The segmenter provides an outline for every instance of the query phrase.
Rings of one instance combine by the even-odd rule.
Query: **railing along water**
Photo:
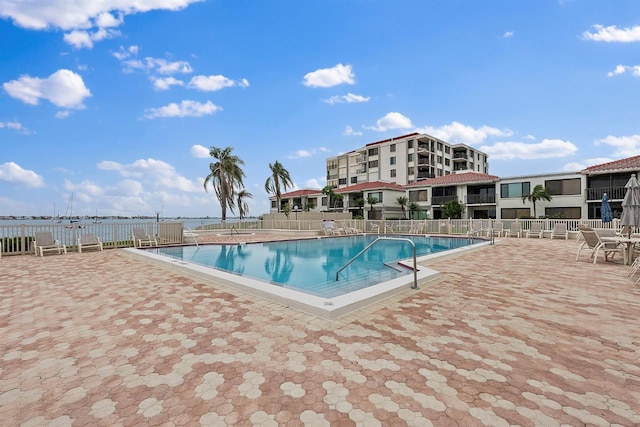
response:
[[[182,242],[183,222],[141,222],[137,223],[131,222],[122,223],[117,222],[93,223],[83,223],[61,224],[56,223],[46,224],[30,224],[0,225],[0,244],[2,248],[3,255],[22,255],[33,253],[33,239],[36,232],[48,231],[52,233],[54,239],[66,246],[69,251],[77,250],[77,241],[81,234],[93,234],[100,238],[105,249],[110,248],[129,247],[134,246],[132,236],[134,228],[143,228],[150,236],[155,236],[160,244],[178,244]]]

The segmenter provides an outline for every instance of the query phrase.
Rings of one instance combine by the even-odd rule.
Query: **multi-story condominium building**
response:
[[[338,156],[328,158],[326,162],[327,178],[327,185],[339,189],[350,186],[370,182],[391,182],[401,185],[405,185],[454,173],[460,171],[472,171],[480,173],[488,173],[488,155],[465,144],[450,144],[426,134],[414,133],[370,143],[363,147]]]
[[[335,193],[342,196],[341,200],[331,200],[319,190],[300,190],[282,195],[282,205],[306,207],[312,206],[311,211],[350,212],[354,215],[361,215],[369,219],[402,218],[402,212],[396,198],[403,196],[420,207],[420,218],[438,219],[442,217],[441,206],[451,200],[457,200],[463,208],[462,218],[484,218],[507,219],[534,217],[557,217],[577,219],[599,219],[603,196],[606,192],[615,218],[620,217],[622,210],[622,204],[626,191],[625,186],[632,174],[640,175],[640,155],[611,162],[592,166],[581,171],[521,176],[504,178],[477,172],[459,172],[403,185],[381,181],[367,182],[335,189]],[[551,197],[550,201],[537,201],[535,214],[532,203],[523,199],[537,185],[541,185],[547,189]],[[378,201],[372,206],[365,202],[370,196]],[[275,201],[272,197],[272,212],[276,211]]]

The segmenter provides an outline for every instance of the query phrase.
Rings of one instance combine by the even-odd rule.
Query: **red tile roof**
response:
[[[317,195],[322,194],[322,190],[318,189],[300,189],[291,192],[282,194],[281,197],[283,199],[288,198],[292,198],[310,195]],[[274,197],[276,196],[271,196]]]
[[[407,187],[412,187],[430,185],[432,186],[437,185],[457,185],[467,183],[490,182],[494,182],[498,180],[498,176],[491,175],[474,172],[466,172],[462,173],[455,173],[434,178],[420,181],[407,185]]]
[[[347,187],[339,188],[332,190],[336,193],[344,193],[357,192],[369,190],[382,190],[386,189],[404,191],[405,187],[396,183],[390,182],[375,181],[371,182],[366,182],[349,186]]]
[[[597,165],[591,166],[583,170],[583,173],[602,172],[607,171],[605,172],[624,171],[626,170],[631,171],[635,171],[640,170],[640,155]]]

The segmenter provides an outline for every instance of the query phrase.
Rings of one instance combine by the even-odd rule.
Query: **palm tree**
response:
[[[370,218],[368,219],[373,219],[371,218],[373,215],[374,209],[374,205],[378,203],[379,201],[376,197],[369,195],[367,198],[366,203],[370,204],[370,213],[371,211]]]
[[[401,208],[403,216],[404,219],[408,219],[406,217],[406,209],[408,202],[408,198],[404,196],[400,196],[396,198],[396,202]]]
[[[534,214],[533,217],[536,218],[536,201],[540,200],[551,201],[552,198],[547,189],[543,185],[539,184],[533,188],[533,190],[531,193],[522,197],[523,204],[529,201],[533,204],[533,210]]]
[[[209,164],[210,170],[209,176],[205,177],[204,184],[205,191],[207,191],[207,186],[210,182],[221,205],[221,217],[224,222],[226,219],[227,207],[233,212],[235,207],[235,202],[234,197],[236,188],[243,188],[243,179],[245,175],[241,167],[245,163],[237,156],[232,154],[233,147],[220,148],[218,147],[210,147],[209,155],[218,161]]]
[[[265,190],[268,194],[272,194],[276,196],[277,211],[280,212],[281,190],[287,191],[287,188],[293,187],[293,182],[288,171],[283,166],[280,162],[276,161],[274,164],[269,164],[272,174],[265,182]]]
[[[408,205],[408,207],[410,214],[411,219],[413,219],[415,218],[415,214],[420,212],[422,210],[418,203],[414,202],[410,202]]]
[[[248,205],[246,199],[252,198],[252,194],[244,189],[237,193],[236,199],[238,210],[239,217],[241,221],[247,214],[249,210]]]

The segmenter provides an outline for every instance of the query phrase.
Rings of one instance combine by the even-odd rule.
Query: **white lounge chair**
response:
[[[82,253],[83,249],[87,249],[94,248],[99,251],[103,251],[103,245],[99,237],[94,234],[86,233],[79,236],[78,239],[78,249],[79,253]]]
[[[323,221],[321,224],[321,229],[324,235],[333,235],[340,234],[338,230],[335,226],[335,222],[333,221]]]
[[[141,228],[135,228],[131,231],[133,232],[132,239],[135,247],[141,247],[145,245],[149,246],[153,245],[157,246],[158,244],[156,238],[151,236],[147,234],[145,230]]]
[[[504,226],[502,222],[500,221],[496,221],[493,225],[492,231],[494,236],[498,237],[502,237],[505,233]]]
[[[52,232],[48,231],[43,232],[35,232],[34,239],[34,248],[36,256],[39,254],[42,258],[45,252],[56,252],[59,254],[67,254],[67,250],[65,245],[61,244],[59,241],[54,239]]]
[[[576,257],[576,261],[579,259],[581,252],[586,251],[590,252],[590,255],[593,259],[593,263],[596,264],[599,251],[602,250],[604,254],[605,261],[609,260],[610,255],[612,259],[619,252],[624,258],[624,247],[615,242],[603,242],[595,231],[588,227],[581,227],[580,232],[584,241],[580,245]]]
[[[538,222],[531,222],[529,230],[526,231],[525,236],[527,238],[531,237],[542,238],[543,236],[543,230],[542,225]]]
[[[520,238],[522,232],[522,228],[521,223],[517,222],[513,222],[510,226],[508,231],[505,232],[505,236],[511,237],[515,237]]]
[[[562,237],[560,238],[568,239],[568,235],[567,224],[563,222],[561,223],[556,223],[554,229],[551,234],[551,238]]]

